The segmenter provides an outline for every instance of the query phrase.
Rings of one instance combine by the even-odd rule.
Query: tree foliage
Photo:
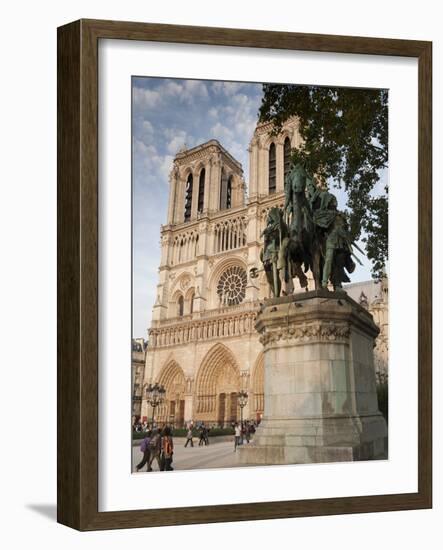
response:
[[[388,247],[388,187],[380,185],[380,172],[388,166],[388,91],[373,89],[335,88],[314,86],[263,84],[264,94],[259,114],[261,122],[272,121],[278,134],[283,123],[291,116],[298,116],[302,145],[294,153],[294,157],[305,160],[313,173],[336,188],[345,189],[347,196],[347,211],[352,235],[356,240],[362,238],[366,245],[367,256],[371,260],[373,274],[376,278],[380,277],[387,259]]]

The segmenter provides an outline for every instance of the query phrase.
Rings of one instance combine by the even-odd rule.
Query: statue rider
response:
[[[322,249],[323,263],[321,282],[321,288],[327,288],[330,280],[334,289],[341,288],[343,282],[351,282],[346,272],[351,273],[355,270],[355,264],[352,259],[353,254],[352,249],[353,241],[348,229],[346,216],[343,212],[339,211],[336,197],[326,189],[321,189],[311,180],[308,186],[308,196],[311,207],[314,230],[324,235],[318,240]]]

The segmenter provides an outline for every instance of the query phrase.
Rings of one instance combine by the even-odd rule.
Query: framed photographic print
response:
[[[428,508],[432,506],[431,244],[431,154],[431,42],[86,20],[60,27],[58,33],[58,521],[76,529],[88,530]]]

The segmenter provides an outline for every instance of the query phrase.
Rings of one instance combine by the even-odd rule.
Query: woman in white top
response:
[[[237,422],[235,425],[235,433],[234,448],[234,452],[235,452],[237,447],[240,443],[241,433],[241,428]]]

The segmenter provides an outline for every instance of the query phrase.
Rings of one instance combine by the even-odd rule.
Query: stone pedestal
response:
[[[268,300],[258,316],[256,324],[264,350],[265,381],[264,386],[264,416],[252,443],[240,447],[238,455],[240,462],[246,464],[282,464],[387,459],[387,425],[378,408],[373,357],[374,341],[379,331],[370,314],[344,292],[331,292],[325,289]]]

